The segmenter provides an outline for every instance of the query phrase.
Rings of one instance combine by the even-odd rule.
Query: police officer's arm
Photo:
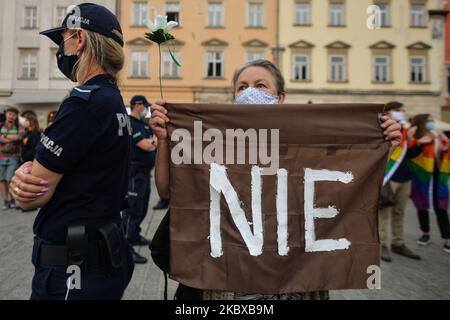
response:
[[[142,139],[135,145],[144,151],[149,152],[156,150],[156,147],[153,138],[150,138],[146,139]]]
[[[24,174],[25,165],[20,168],[16,173],[13,179],[13,195],[23,207],[25,209],[36,208],[46,204],[51,198],[60,181],[65,173],[70,172],[82,161],[88,157],[91,147],[102,133],[102,131],[98,129],[104,127],[98,119],[85,106],[83,101],[70,98],[63,103],[58,112],[59,116],[53,123],[44,133],[40,142],[36,148],[36,154],[35,161],[32,165],[28,164],[31,169],[28,174]],[[39,191],[39,179],[48,180],[48,186],[43,191]]]
[[[146,152],[151,152],[153,151],[157,148],[154,144],[154,140],[151,138],[146,138],[148,135],[141,122],[134,121],[133,120],[132,125],[133,137],[132,135],[133,142],[137,147]]]
[[[158,139],[158,148],[155,172],[155,180],[158,192],[161,198],[170,199],[169,182],[170,178],[169,169],[169,146],[168,135],[166,125],[170,120],[167,116],[167,110],[163,107],[166,102],[164,101],[158,101],[152,105],[152,117],[150,123],[152,128]]]
[[[20,189],[17,193],[16,200],[21,208],[25,210],[40,208],[47,204],[52,197],[58,184],[63,176],[64,175],[50,171],[44,167],[35,160],[32,165],[30,174],[28,174],[28,178],[37,178],[48,183],[44,184],[38,184],[34,185],[25,183],[21,184]]]

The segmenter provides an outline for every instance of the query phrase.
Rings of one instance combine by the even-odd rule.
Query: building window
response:
[[[223,77],[224,61],[224,53],[219,51],[214,51],[212,52],[207,52],[207,77],[210,78],[218,78]]]
[[[331,27],[332,26],[344,26],[345,24],[345,20],[344,3],[332,3],[334,2],[330,3],[330,10],[329,15],[330,15],[329,19]]]
[[[293,80],[306,81],[310,79],[309,74],[310,76],[309,68],[310,66],[309,61],[309,57],[305,55],[294,55],[293,58]]]
[[[65,77],[61,71],[59,69],[56,61],[55,58],[57,50],[58,49],[51,49],[50,64],[50,79],[65,79]]]
[[[264,53],[259,51],[248,51],[246,55],[246,61],[249,62],[250,62],[258,60],[265,59]]]
[[[209,2],[208,5],[208,15],[207,26],[212,27],[223,27],[224,23],[224,7],[222,2]]]
[[[134,26],[144,26],[145,22],[148,18],[148,7],[147,2],[133,2],[132,11],[132,21]]]
[[[311,23],[310,20],[310,3],[308,2],[297,2],[295,5],[295,15],[294,24],[299,25],[308,25]]]
[[[390,26],[390,11],[389,4],[383,3],[379,4],[377,4],[380,10],[380,25],[381,27],[385,27]]]
[[[24,10],[24,28],[29,29],[35,29],[38,27],[37,22],[37,7],[25,7]]]
[[[130,76],[133,77],[148,77],[149,73],[148,71],[149,61],[149,53],[146,51],[135,51],[131,53],[131,65]]]
[[[174,21],[178,23],[180,26],[180,3],[178,2],[167,2],[166,5],[166,14],[169,22],[170,21]]]
[[[55,16],[55,20],[56,26],[61,26],[65,17],[67,13],[67,7],[57,7],[56,10]]]
[[[20,67],[19,78],[24,79],[37,79],[37,67],[38,63],[37,50],[25,50],[20,52]]]
[[[373,59],[373,81],[378,82],[389,82],[390,80],[390,58],[387,56],[375,56]]]
[[[162,56],[162,71],[163,77],[170,77],[175,78],[180,77],[180,69],[173,60],[171,56],[169,51],[163,51]],[[177,60],[178,61],[180,62],[180,53],[175,51],[174,50],[173,54]]]
[[[425,57],[412,57],[410,58],[411,70],[411,79],[410,79],[412,83],[422,83],[426,81],[425,72]]]
[[[258,2],[249,2],[248,5],[248,26],[251,27],[263,27],[264,25],[264,3]]]
[[[432,30],[432,39],[435,40],[442,40],[444,36],[445,23],[445,19],[441,18],[436,18],[438,19],[433,19],[431,20]]]
[[[330,56],[330,63],[329,80],[333,82],[339,82],[346,81],[346,61],[345,56]]]
[[[425,26],[425,5],[423,4],[413,4],[415,3],[411,4],[411,26],[414,27],[421,27]]]

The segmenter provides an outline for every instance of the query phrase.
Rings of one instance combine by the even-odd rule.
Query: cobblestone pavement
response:
[[[418,223],[415,210],[410,202],[407,208],[405,234],[406,241],[408,246],[422,256],[422,261],[415,261],[393,254],[393,263],[382,263],[382,290],[355,290],[335,291],[331,293],[331,299],[356,299],[360,300],[377,299],[450,299],[450,254],[442,252],[442,240],[440,239],[434,214],[430,214],[432,230],[431,234],[432,242],[429,246],[425,247],[418,246],[415,242],[419,235]],[[30,286],[33,272],[33,268],[31,264],[32,226],[36,213],[25,213],[15,210],[0,211],[0,299],[28,299],[30,295]],[[129,300],[152,300],[163,299],[164,281],[163,275],[151,260],[148,247],[138,248],[138,252],[149,258],[149,263],[145,265],[137,265],[131,282],[125,294],[124,299]],[[153,211],[151,207],[158,201],[155,190],[151,197],[150,210],[142,226],[146,236],[151,238],[166,211]],[[169,280],[169,297],[173,297],[177,284]]]

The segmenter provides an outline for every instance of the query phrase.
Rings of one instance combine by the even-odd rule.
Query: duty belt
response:
[[[44,265],[66,267],[73,265],[77,265],[83,270],[99,266],[106,272],[109,273],[122,267],[125,247],[123,232],[116,224],[110,223],[98,229],[100,236],[96,241],[89,243],[86,231],[84,226],[73,226],[68,228],[66,245],[55,245],[42,243],[38,249],[39,250],[38,263]]]

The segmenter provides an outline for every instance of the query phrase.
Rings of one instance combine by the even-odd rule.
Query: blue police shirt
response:
[[[61,106],[51,126],[46,129],[37,148],[36,161],[49,170],[63,175],[50,201],[39,211],[33,227],[35,233],[39,238],[56,243],[65,243],[68,226],[82,224],[86,225],[90,238],[100,226],[110,222],[120,223],[120,212],[127,192],[131,139],[131,125],[119,90],[113,78],[107,75],[99,75],[89,80],[85,85],[75,88]]]
[[[133,136],[131,162],[152,170],[155,164],[156,155],[156,151],[148,152],[143,150],[136,145],[144,139],[147,139],[153,137],[153,132],[149,125],[131,116],[131,124]]]

